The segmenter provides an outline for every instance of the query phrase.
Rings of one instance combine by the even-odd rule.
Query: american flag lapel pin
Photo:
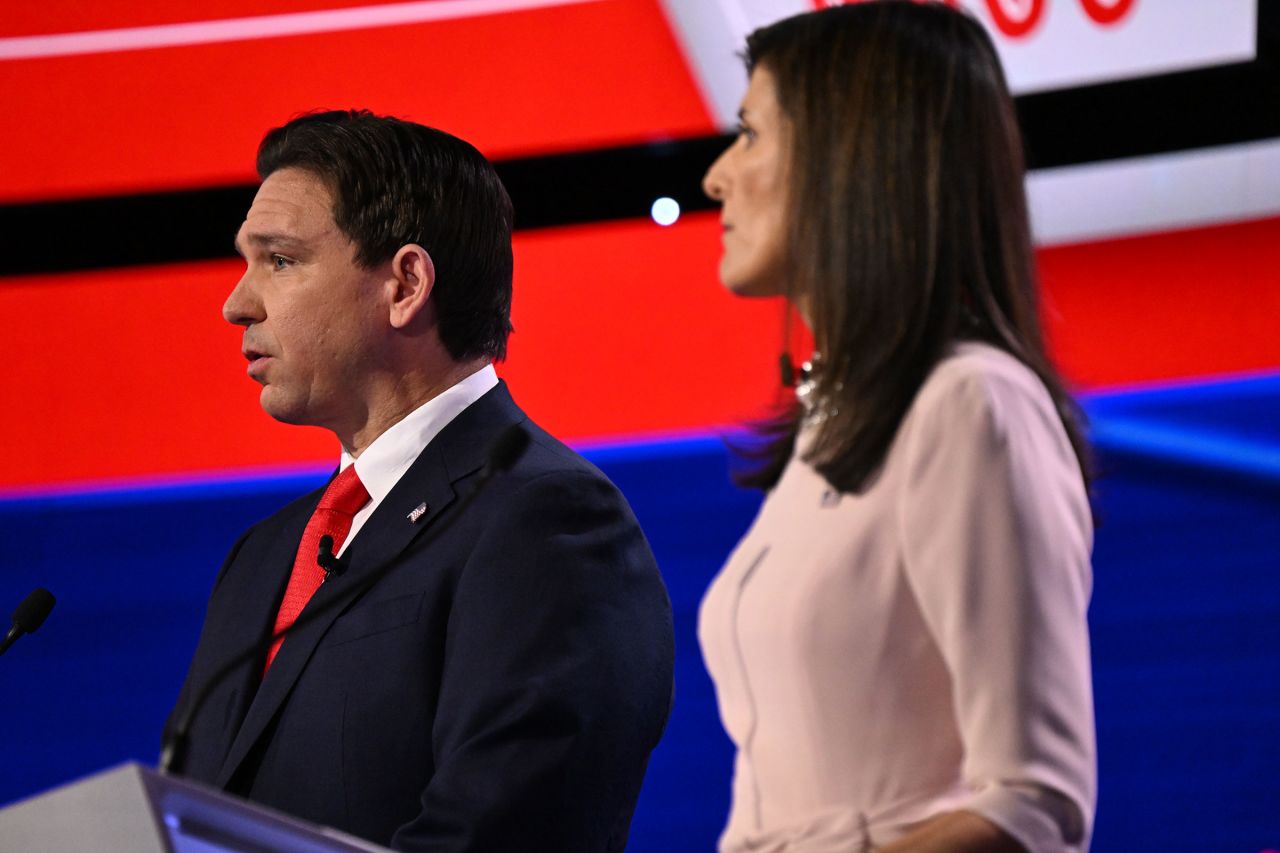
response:
[[[427,504],[424,502],[418,505],[418,506],[408,513],[407,518],[411,523],[416,523],[428,512],[429,508]]]

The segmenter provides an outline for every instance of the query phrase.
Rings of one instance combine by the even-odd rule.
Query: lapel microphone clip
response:
[[[796,371],[793,361],[789,353],[785,352],[779,356],[779,366],[781,382],[782,386],[786,388],[795,388],[797,383]]]
[[[331,535],[326,534],[320,538],[317,560],[317,565],[325,571],[325,582],[333,575],[341,576],[346,568],[345,562],[336,556],[333,550],[334,540]]]

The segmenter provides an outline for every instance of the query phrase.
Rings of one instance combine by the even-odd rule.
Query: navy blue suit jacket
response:
[[[237,670],[211,694],[192,723],[186,774],[282,810],[399,849],[441,851],[600,851],[622,849],[649,755],[664,727],[672,690],[673,642],[669,600],[651,552],[624,498],[597,469],[526,419],[501,383],[458,416],[434,439],[357,534],[344,554],[347,571],[322,585],[307,609],[343,598],[329,613],[289,635],[264,680],[261,657]],[[301,536],[322,491],[317,489],[247,531],[234,546],[216,580],[202,633],[177,708],[234,654],[258,642],[264,648]],[[476,482],[492,440],[511,423],[522,423],[533,441],[511,471],[498,476],[461,515],[443,524]],[[388,564],[392,569],[363,596],[355,593],[363,577]],[[423,502],[429,509],[414,523],[407,516]]]

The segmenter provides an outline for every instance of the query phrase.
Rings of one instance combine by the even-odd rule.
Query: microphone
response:
[[[346,567],[345,562],[335,555],[333,550],[334,540],[331,535],[326,534],[320,538],[317,563],[325,572],[324,582],[327,582],[332,575],[341,575]]]
[[[214,672],[186,706],[173,727],[164,735],[158,767],[161,773],[178,776],[182,775],[190,727],[196,713],[208,698],[214,688],[239,666],[260,654],[264,645],[268,647],[298,628],[311,623],[327,613],[339,602],[350,603],[363,595],[398,563],[393,559],[375,567],[366,574],[354,597],[336,597],[313,609],[305,609],[290,626],[272,634],[264,643],[256,643],[247,647]],[[489,446],[486,460],[474,489],[459,501],[452,513],[425,534],[425,543],[438,537],[455,522],[486,488],[497,475],[510,470],[527,449],[531,438],[521,425],[515,424],[505,428]],[[317,563],[329,573],[326,563],[335,564],[334,575],[341,575],[344,566],[339,558],[332,556],[333,539],[325,535],[321,540]]]
[[[12,626],[0,644],[0,654],[4,653],[16,640],[24,634],[34,633],[43,623],[55,605],[56,599],[47,589],[37,588],[28,595],[12,614]]]
[[[779,367],[782,386],[786,388],[794,388],[796,385],[796,372],[793,361],[789,353],[783,352],[779,358]]]

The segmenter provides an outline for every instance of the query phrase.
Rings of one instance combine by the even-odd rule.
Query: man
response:
[[[266,135],[256,161],[263,181],[235,241],[247,268],[222,309],[227,321],[244,327],[243,350],[265,411],[282,422],[326,427],[342,444],[340,472],[328,486],[301,498],[242,535],[215,581],[206,620],[175,717],[237,652],[258,647],[263,653],[236,669],[199,704],[190,729],[186,774],[311,821],[401,849],[442,851],[621,850],[650,751],[659,739],[670,703],[673,647],[668,599],[650,551],[624,499],[599,471],[527,420],[490,365],[505,353],[511,290],[510,202],[492,166],[469,144],[433,129],[364,112],[331,112],[300,117]],[[513,466],[472,497],[491,444],[511,424],[521,424],[532,440]],[[316,610],[281,642],[267,646],[271,635]]]

